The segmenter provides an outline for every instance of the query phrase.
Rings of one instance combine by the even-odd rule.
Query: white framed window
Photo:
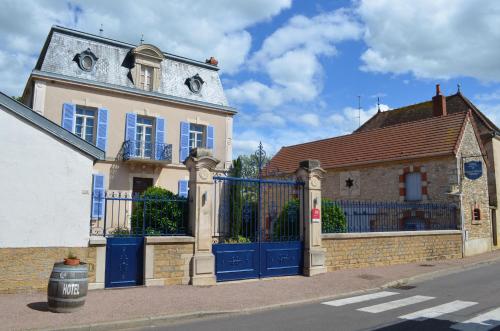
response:
[[[78,106],[76,106],[75,117],[75,134],[90,143],[94,144],[95,142],[96,114],[96,110]]]
[[[410,172],[405,175],[405,200],[408,201],[421,201],[422,199],[422,184],[421,173],[419,172]]]
[[[148,91],[152,91],[153,87],[153,68],[149,66],[143,65],[141,65],[140,78],[140,87],[143,89]]]
[[[192,123],[190,123],[189,134],[189,148],[191,149],[199,147],[201,148],[205,148],[206,146],[205,141],[206,141],[205,137],[206,133],[206,126]]]
[[[136,130],[135,149],[136,147],[135,156],[143,158],[151,158],[153,150],[153,132],[154,120],[151,118],[139,116],[138,115],[136,123]]]

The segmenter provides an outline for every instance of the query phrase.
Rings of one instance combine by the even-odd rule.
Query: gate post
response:
[[[213,170],[220,161],[214,158],[210,150],[201,148],[192,149],[189,158],[184,162],[189,171],[189,227],[193,236],[195,237],[194,254],[191,267],[191,284],[196,286],[211,285],[215,285],[216,281],[215,274],[215,258],[212,252],[212,229],[214,213],[213,208],[213,198],[214,194],[213,179]]]
[[[325,250],[322,246],[321,231],[321,218],[312,218],[313,209],[318,209],[321,216],[321,180],[325,171],[321,168],[319,160],[306,160],[300,162],[299,167],[296,173],[297,180],[304,182],[304,196],[301,216],[304,232],[304,275],[311,276],[326,272],[325,261]]]

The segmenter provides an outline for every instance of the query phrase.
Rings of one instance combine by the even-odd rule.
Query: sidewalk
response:
[[[305,277],[289,277],[218,284],[220,285],[210,287],[177,286],[119,289],[90,291],[84,308],[72,314],[57,314],[46,311],[46,293],[32,294],[16,294],[0,295],[0,330],[37,329],[63,329],[78,325],[91,329],[116,329],[121,322],[129,321],[120,327],[144,326],[153,324],[154,320],[183,315],[201,315],[213,313],[223,313],[263,309],[283,305],[325,299],[356,291],[361,291],[407,281],[433,277],[486,263],[500,260],[500,250],[488,253],[463,259],[439,261],[382,267],[344,270],[323,274],[311,278]],[[98,325],[109,322],[105,325]]]

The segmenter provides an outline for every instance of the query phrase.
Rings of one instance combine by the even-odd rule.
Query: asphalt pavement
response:
[[[333,300],[292,306],[252,313],[197,319],[132,330],[163,330],[167,331],[180,330],[220,331],[225,330],[273,330],[382,330],[386,331],[401,330],[500,330],[500,262],[418,283],[412,283]]]

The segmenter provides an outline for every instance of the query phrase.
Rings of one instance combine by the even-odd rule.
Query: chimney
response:
[[[433,116],[437,117],[438,116],[445,116],[447,115],[446,104],[446,98],[443,94],[442,96],[439,83],[436,86],[436,95],[432,98],[433,104]]]

